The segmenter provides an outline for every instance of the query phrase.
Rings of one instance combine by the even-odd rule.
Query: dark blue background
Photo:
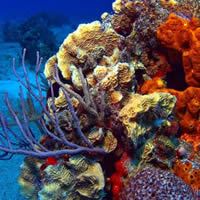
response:
[[[99,19],[101,14],[106,11],[108,12],[112,12],[112,2],[115,0],[2,0],[0,6],[0,19],[1,23],[3,21],[15,19],[23,19],[38,12],[42,12],[44,11],[50,13],[64,14],[65,15],[69,18],[72,23],[77,24],[94,20]]]

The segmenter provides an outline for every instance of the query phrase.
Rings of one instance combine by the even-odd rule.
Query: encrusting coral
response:
[[[173,95],[176,96],[177,100],[175,111],[176,114],[180,125],[182,134],[181,138],[189,142],[194,141],[195,145],[195,149],[198,150],[200,143],[199,137],[200,131],[200,123],[199,119],[200,109],[200,89],[198,88],[192,87],[188,87],[186,90],[182,91],[177,91],[173,89],[168,89],[161,79],[153,79],[145,82],[140,89],[143,94],[155,92],[155,91],[160,92],[168,92]]]
[[[183,180],[189,185],[190,185],[192,189],[196,192],[198,192],[200,188],[199,180],[200,174],[200,166],[199,162],[200,160],[200,156],[199,151],[197,151],[194,149],[193,149],[191,144],[186,142],[181,142],[178,147],[177,150],[177,154],[176,159],[173,166],[173,172]]]
[[[31,200],[37,200],[38,198],[38,193],[42,187],[42,183],[41,179],[42,175],[40,173],[40,168],[42,165],[42,161],[38,159],[29,157],[27,157],[21,167],[21,171],[20,176],[18,181],[21,188],[21,191],[24,196],[25,197]]]
[[[153,122],[157,119],[167,119],[172,112],[175,105],[176,99],[175,97],[167,93],[152,93],[154,94],[144,95],[140,95],[136,94],[130,95],[130,96],[126,102],[124,103],[124,107],[120,110],[119,115],[123,124],[126,128],[128,133],[128,137],[129,137],[133,140],[137,140],[138,138],[143,136],[149,132],[151,132]]]
[[[19,179],[25,198],[45,200],[50,199],[58,200],[109,199],[117,200],[124,199],[144,199],[144,197],[160,199],[170,198],[176,199],[180,198],[195,199],[199,192],[199,184],[195,175],[199,175],[199,135],[200,131],[199,118],[200,107],[199,74],[199,59],[200,39],[199,10],[200,4],[199,0],[173,0],[169,1],[159,0],[146,0],[142,1],[128,0],[116,0],[113,4],[114,14],[103,13],[101,17],[102,22],[98,21],[87,24],[82,24],[72,33],[67,36],[57,53],[48,60],[45,66],[44,72],[49,84],[45,104],[38,78],[38,73],[41,62],[38,56],[36,70],[36,83],[39,93],[35,94],[28,79],[23,57],[23,68],[25,81],[14,71],[19,81],[42,107],[43,112],[39,122],[44,133],[38,141],[29,125],[29,119],[26,113],[23,91],[20,89],[20,96],[23,120],[16,114],[7,96],[6,103],[22,134],[18,136],[7,125],[7,121],[4,116],[0,114],[0,120],[3,130],[0,136],[5,140],[0,146],[3,158],[13,154],[24,154],[28,156],[24,162]],[[184,77],[180,79],[173,79],[173,75],[178,69]],[[8,137],[8,133],[17,138],[18,144]],[[181,90],[177,90],[177,84],[182,85]],[[190,168],[185,170],[188,163]]]
[[[195,198],[191,188],[187,185],[179,178],[177,177],[173,174],[169,172],[151,167],[145,167],[145,168],[136,173],[136,175],[128,180],[127,186],[124,190],[121,195],[120,200],[128,200],[137,199],[139,200],[148,199],[193,199]]]
[[[43,200],[50,199],[54,200],[57,199],[73,200],[84,199],[99,199],[99,200],[103,198],[103,193],[105,182],[102,169],[99,163],[90,160],[83,157],[71,157],[68,162],[61,166],[53,165],[49,166],[44,170],[45,176],[43,183],[44,185],[42,189],[38,194],[40,199],[45,199]]]
[[[112,55],[113,51],[113,49],[117,47],[119,44],[120,40],[120,36],[114,32],[110,27],[106,30],[102,30],[101,23],[97,21],[89,24],[81,24],[76,31],[71,34],[70,33],[66,39],[65,39],[58,52],[56,55],[57,59],[57,63],[60,70],[64,78],[69,79],[71,74],[70,71],[70,66],[73,65],[77,66],[83,64],[88,60],[88,56],[91,54],[92,59],[94,59],[93,63],[94,62],[102,57],[104,54],[108,56]],[[48,66],[48,61],[47,64]]]

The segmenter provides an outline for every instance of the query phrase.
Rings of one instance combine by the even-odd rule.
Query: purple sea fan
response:
[[[62,130],[59,123],[58,116],[55,110],[55,104],[52,105],[53,114],[51,114],[47,108],[42,92],[42,88],[39,82],[39,72],[41,64],[41,60],[38,52],[37,57],[37,62],[35,71],[36,87],[36,93],[30,82],[25,64],[25,55],[26,51],[25,49],[22,58],[22,64],[24,75],[24,79],[16,72],[15,65],[13,65],[13,70],[15,75],[22,86],[27,89],[28,95],[39,104],[42,109],[43,114],[37,121],[43,131],[44,135],[48,137],[53,144],[58,144],[59,148],[55,149],[48,146],[46,146],[37,140],[39,134],[32,126],[31,128],[30,120],[25,102],[25,96],[21,87],[19,94],[21,110],[21,115],[17,114],[12,104],[7,95],[5,95],[5,103],[9,111],[11,116],[14,120],[18,128],[18,132],[10,127],[7,119],[3,113],[0,113],[0,159],[9,159],[12,155],[17,154],[22,154],[26,155],[40,158],[55,157],[59,157],[66,154],[71,155],[85,153],[97,153],[104,154],[105,152],[103,149],[94,147],[88,139],[84,134],[81,129],[79,120],[74,109],[72,105],[70,95],[62,87],[73,123],[72,128],[74,129],[74,133],[82,140],[84,145],[75,144],[74,141],[69,141],[66,136],[66,132]],[[49,130],[45,122],[44,115],[48,120],[54,129],[54,131]],[[50,88],[54,99],[54,93],[52,84],[50,84]]]
[[[170,172],[166,171],[153,167],[145,167],[145,168],[136,173],[136,175],[130,178],[124,188],[120,196],[120,200],[154,200],[152,199],[159,200],[194,200],[196,199],[193,193],[191,188],[187,185],[179,178]]]

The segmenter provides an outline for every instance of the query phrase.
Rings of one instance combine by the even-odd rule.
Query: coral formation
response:
[[[146,95],[142,95],[134,94],[129,96],[128,101],[124,103],[124,107],[120,110],[119,115],[124,126],[126,127],[127,131],[128,137],[131,137],[132,140],[137,140],[138,138],[151,131],[153,121],[160,118],[168,120],[167,119],[168,117],[172,112],[175,105],[176,99],[172,96],[167,93],[152,93],[154,94]],[[145,119],[145,124],[144,122]]]
[[[147,164],[145,163],[156,165],[154,166],[159,166],[160,168],[169,169],[173,166],[173,162],[175,161],[175,156],[176,152],[175,150],[176,146],[170,138],[161,135],[154,138],[151,138],[145,143],[142,154],[141,155],[141,161],[140,165]]]
[[[42,13],[44,12],[33,15],[26,20],[20,23],[8,22],[5,23],[3,27],[3,32],[4,40],[8,42],[19,42],[22,48],[27,48],[28,50],[27,57],[26,57],[28,61],[32,64],[35,64],[35,51],[40,51],[40,53],[45,60],[47,60],[51,55],[55,53],[55,52],[58,47],[56,43],[56,39],[54,34],[52,30],[51,31],[52,26],[60,26],[67,23],[68,21],[66,17],[64,16],[53,13],[49,14],[50,13]]]
[[[102,30],[100,22],[96,21],[89,24],[84,24],[80,25],[76,31],[68,35],[61,46],[57,54],[56,54],[58,66],[64,78],[69,79],[71,75],[70,70],[70,66],[73,65],[77,66],[82,64],[87,65],[86,60],[88,63],[88,65],[93,65],[100,59],[101,59],[104,54],[108,56],[112,55],[114,49],[119,45],[120,37],[110,27],[106,30]]]
[[[168,17],[167,21],[162,24],[161,24],[157,30],[157,36],[160,42],[165,46],[176,50],[182,54],[182,59],[185,75],[185,79],[188,84],[188,85],[198,87],[200,86],[200,61],[199,57],[200,51],[200,20],[197,18],[193,18],[190,20],[182,18],[172,13]]]
[[[200,89],[198,88],[192,87],[188,87],[186,90],[182,91],[178,91],[171,89],[165,88],[166,86],[161,79],[154,78],[154,79],[146,81],[142,86],[140,89],[143,94],[155,92],[155,91],[162,92],[168,92],[177,97],[177,101],[175,109],[176,115],[178,117],[181,130],[182,134],[181,139],[182,139],[189,142],[194,141],[194,147],[197,151],[198,150],[199,142],[200,142],[199,138],[200,130],[199,128],[200,124],[199,118],[200,108]]]
[[[186,161],[181,161],[177,160],[174,166],[174,173],[178,176],[184,180],[184,182],[185,182],[192,187],[194,191],[199,191],[200,187],[199,181],[200,175],[200,168],[199,164],[195,163],[196,162]],[[195,165],[196,164],[198,165]]]
[[[21,191],[24,196],[25,197],[31,200],[37,200],[38,198],[38,193],[40,190],[42,186],[41,176],[40,172],[40,168],[42,165],[42,161],[38,159],[29,157],[25,158],[24,162],[21,167],[21,171],[20,176],[18,181],[21,188]]]
[[[195,199],[194,195],[191,188],[187,185],[179,178],[177,177],[173,174],[169,172],[151,167],[145,167],[145,168],[136,173],[135,177],[130,177],[124,190],[121,195],[120,199],[123,200],[128,200],[137,199],[139,200],[146,199]]]
[[[200,174],[200,166],[199,162],[200,160],[200,156],[199,151],[195,151],[190,144],[182,141],[177,149],[177,157],[173,167],[173,172],[183,180],[189,185],[190,185],[193,190],[198,193],[198,192],[200,188],[199,180]]]
[[[38,199],[42,199],[46,200],[49,199],[53,200],[58,199],[72,200],[85,199],[97,199],[99,200],[103,198],[104,194],[103,189],[104,191],[105,182],[103,172],[101,167],[99,163],[93,161],[86,158],[82,156],[75,156],[66,161],[62,160],[62,165],[58,165],[58,163],[48,163],[45,169],[43,166],[44,161],[33,159],[29,157],[24,162],[19,180],[19,183],[22,189],[23,193],[25,197],[33,200]]]
[[[10,112],[21,132],[19,136],[9,127],[4,115],[0,113],[0,122],[2,127],[0,151],[2,151],[1,158],[6,158],[11,154],[24,154],[28,156],[24,162],[19,181],[26,197],[39,200],[54,199],[64,200],[95,199],[100,200],[104,198],[116,200],[125,199],[196,199],[199,193],[199,164],[200,131],[199,116],[200,112],[199,69],[200,31],[199,14],[200,0],[145,0],[141,1],[127,0],[116,0],[113,4],[114,14],[105,13],[101,15],[102,20],[80,25],[77,30],[67,36],[57,52],[49,59],[45,65],[44,73],[49,84],[45,104],[38,78],[41,60],[38,55],[36,70],[36,87],[39,93],[35,94],[29,81],[23,58],[23,68],[25,81],[14,71],[20,83],[27,89],[29,93],[41,106],[43,111],[38,121],[44,134],[37,140],[37,133],[29,127],[29,119],[24,101],[23,91],[20,89],[20,95],[22,118],[18,116],[7,96],[5,102]],[[17,144],[12,138],[17,138]]]

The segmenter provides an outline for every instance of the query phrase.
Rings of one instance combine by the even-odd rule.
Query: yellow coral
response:
[[[57,109],[58,108],[65,107],[67,104],[66,98],[62,90],[60,89],[59,88],[59,93],[58,97],[55,97],[54,102],[54,103]],[[79,104],[79,101],[74,97],[71,98],[72,104],[75,107],[73,108],[77,108]],[[48,98],[47,103],[49,109],[51,112],[52,98]],[[65,85],[65,86],[70,88],[70,85],[66,84]]]
[[[110,56],[103,56],[102,61],[101,59],[100,65],[108,66],[112,66],[117,64],[119,62],[120,54],[120,50],[117,48],[116,48],[113,50],[113,54]]]
[[[117,140],[112,133],[113,132],[107,131],[106,135],[104,139],[103,147],[105,150],[105,151],[109,153],[115,150],[117,146],[118,142]]]
[[[97,82],[93,73],[88,73],[90,74],[87,74],[86,78],[87,82],[90,87],[94,87],[95,86]]]
[[[121,0],[115,0],[117,1],[113,2],[112,6],[113,10],[117,13],[121,12],[122,2]]]
[[[76,189],[76,193],[77,192],[83,197],[85,197],[93,199],[97,199],[99,198],[99,194],[95,192],[98,191],[102,191],[105,185],[105,181],[102,169],[100,164],[98,163],[92,163],[94,164],[90,164],[87,170],[82,174],[77,177],[77,179],[81,179],[80,178],[82,179],[83,182],[83,179],[87,179],[91,181],[91,182],[95,184],[91,184],[90,187],[80,187]],[[80,177],[84,177],[82,178]]]
[[[173,7],[178,5],[178,2],[175,0],[161,0],[161,4],[164,6],[169,6]]]
[[[115,13],[120,13],[122,10],[124,2],[123,0],[116,0],[114,3],[113,1],[112,8],[113,9]],[[125,0],[126,3],[128,0]]]
[[[64,41],[60,48],[58,54],[57,52],[58,66],[61,71],[64,78],[69,79],[70,79],[71,75],[70,70],[70,65],[72,64],[77,65],[86,61],[87,57],[87,55],[95,51],[96,48],[103,47],[105,50],[106,55],[110,56],[113,52],[113,48],[114,49],[118,46],[120,38],[120,36],[114,32],[111,28],[107,28],[109,29],[103,31],[101,25],[100,21],[96,21],[88,24],[81,24],[76,31],[68,35],[68,36]]]
[[[134,74],[133,71],[130,70],[130,67],[128,63],[118,63],[118,64],[109,68],[109,72],[107,74],[99,83],[100,87],[104,90],[112,90],[118,86],[118,85],[123,86],[128,83],[132,80]]]
[[[74,85],[76,89],[81,90],[82,88],[82,82],[81,81],[79,72],[77,68],[75,67],[77,66],[71,65],[70,68],[71,75],[71,79],[73,84],[73,87]]]
[[[137,116],[138,116],[145,113],[153,116],[153,112],[160,112],[155,108],[158,107],[163,110],[162,111],[165,118],[166,117],[172,112],[175,105],[176,99],[175,97],[167,93],[152,93],[154,94],[144,95],[134,94],[130,94],[128,99],[124,102],[124,107],[121,109],[119,113],[120,119],[125,126],[128,132],[128,136],[130,137],[132,135],[136,128],[139,129],[144,130],[141,126],[140,129],[137,125]]]
[[[118,103],[123,99],[123,95],[121,91],[114,91],[110,93],[109,96],[109,103],[114,104]]]
[[[99,80],[103,79],[106,75],[108,71],[108,70],[106,66],[98,65],[99,66],[95,67],[94,71],[94,75],[97,80]]]
[[[48,59],[47,63],[45,65],[44,74],[47,79],[52,79],[53,77],[53,75],[56,62],[57,64],[57,59],[55,55],[53,56],[52,57]]]
[[[133,73],[130,69],[130,67],[128,63],[119,63],[118,66],[118,77],[119,83],[122,87],[123,86],[131,81],[133,77]]]
[[[26,157],[24,161],[23,165],[21,165],[21,170],[18,182],[20,186],[21,192],[25,197],[31,200],[37,200],[38,198],[38,192],[40,189],[39,185],[35,184],[35,181],[39,180],[41,178],[40,175],[39,171],[43,161],[36,158],[30,157]]]
[[[105,77],[99,82],[100,88],[101,88],[106,91],[106,90],[110,90],[115,88],[116,86],[117,88],[118,82],[118,70],[117,66],[114,66],[112,70],[112,71],[109,72],[106,77]]]

